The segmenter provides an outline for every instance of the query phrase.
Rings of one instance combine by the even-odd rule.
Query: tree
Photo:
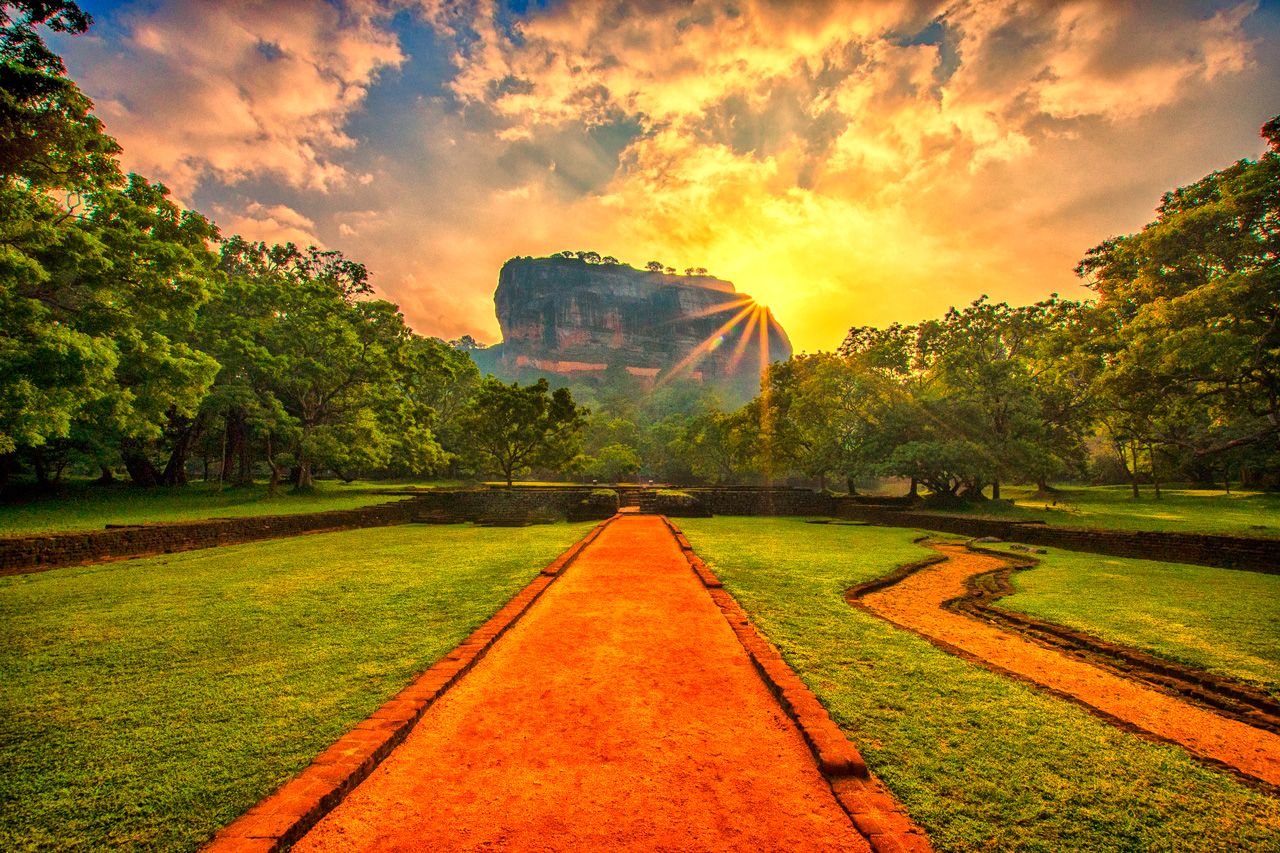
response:
[[[510,488],[516,474],[536,468],[560,468],[578,455],[588,412],[575,404],[569,389],[559,388],[552,393],[545,378],[523,388],[518,382],[507,385],[492,377],[486,377],[481,382],[472,401],[460,417],[461,430],[473,459],[480,465],[500,472]]]
[[[646,264],[646,270],[655,273],[663,272],[664,266],[660,261],[651,261]]]
[[[607,482],[619,482],[634,479],[641,467],[641,461],[634,448],[625,444],[615,443],[606,445],[589,458],[584,471],[590,477]]]
[[[1261,128],[1269,148],[1258,161],[1242,160],[1189,185],[1165,194],[1156,219],[1137,234],[1111,239],[1090,250],[1076,270],[1099,295],[1099,307],[1110,319],[1110,346],[1104,355],[1108,374],[1130,375],[1120,393],[1133,390],[1138,382],[1177,399],[1186,417],[1201,419],[1186,407],[1202,407],[1211,426],[1204,430],[1174,430],[1169,423],[1155,430],[1159,440],[1184,447],[1200,458],[1255,444],[1280,450],[1280,115]]]
[[[60,58],[47,47],[35,29],[42,25],[53,31],[73,35],[85,33],[92,20],[75,3],[52,0],[19,0],[0,5],[0,175],[6,182],[17,177],[28,187],[76,192],[118,183],[121,177],[115,158],[120,149],[116,141],[102,132],[101,122],[90,114],[92,103],[65,74],[65,67]]]

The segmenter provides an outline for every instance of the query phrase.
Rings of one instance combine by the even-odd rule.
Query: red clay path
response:
[[[429,709],[411,735],[369,778],[295,846],[294,850],[683,850],[864,851],[869,849],[819,774],[807,746],[752,667],[747,655],[658,516],[630,516],[616,520],[468,675]]]
[[[1230,766],[1245,775],[1272,785],[1280,785],[1280,736],[1216,714],[990,625],[944,609],[943,603],[964,596],[967,578],[999,568],[1003,564],[998,558],[975,553],[960,545],[934,544],[934,548],[950,559],[917,571],[892,586],[859,599],[861,604],[889,621],[940,642],[997,669],[1067,695],[1113,719],[1158,738],[1179,744],[1195,755]]]

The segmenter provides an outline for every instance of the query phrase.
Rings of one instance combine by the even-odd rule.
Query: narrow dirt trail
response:
[[[1280,787],[1280,736],[1223,717],[990,625],[944,609],[943,604],[966,594],[966,579],[1001,567],[1000,559],[976,553],[958,545],[936,544],[931,546],[949,559],[921,569],[893,585],[860,598],[859,604],[893,623],[919,633],[997,669],[1071,697],[1121,724],[1180,745],[1196,755],[1228,766],[1249,777]]]
[[[660,517],[632,516],[615,520],[469,674],[428,710],[412,734],[370,777],[296,845],[294,850],[710,850],[865,851],[869,849],[833,796],[801,736],[759,678],[740,642],[692,571]]]

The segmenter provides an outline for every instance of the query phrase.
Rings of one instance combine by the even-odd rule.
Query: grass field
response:
[[[514,529],[413,525],[316,535],[0,579],[0,849],[197,849],[217,829],[244,811],[470,633],[592,525],[561,524]]]
[[[953,657],[917,637],[845,604],[842,593],[851,584],[878,576],[929,553],[912,544],[913,531],[876,527],[807,525],[795,519],[719,518],[679,520],[692,543],[858,744],[872,768],[908,806],[941,851],[1280,850],[1280,802],[1196,762],[1176,747],[1150,743],[1103,723],[1076,706]]]
[[[1091,487],[1063,487],[1054,498],[1034,497],[1034,490],[1027,487],[1006,487],[1001,494],[1014,502],[982,502],[968,512],[974,514],[1043,521],[1055,525],[1126,530],[1215,533],[1280,539],[1280,493],[1234,492],[1230,495],[1220,490],[1165,489],[1160,500],[1154,498],[1149,487],[1144,488],[1140,499],[1132,499],[1128,486],[1096,486]]]
[[[999,607],[1020,611],[1224,675],[1250,681],[1280,696],[1280,576],[1188,565],[1101,556],[1047,548],[1048,554],[1036,556],[1042,563],[1033,569],[1014,573],[1012,581],[1018,593],[1000,600]]]
[[[108,524],[117,525],[276,514],[290,514],[355,508],[395,499],[378,493],[400,485],[357,481],[350,484],[322,480],[311,494],[290,494],[286,486],[276,498],[269,497],[266,484],[220,489],[214,484],[194,483],[184,487],[142,489],[123,484],[102,486],[85,483],[67,483],[48,495],[10,499],[0,503],[0,536],[8,536],[101,529]]]

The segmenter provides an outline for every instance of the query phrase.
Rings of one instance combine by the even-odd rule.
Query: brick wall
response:
[[[833,513],[839,517],[887,526],[919,528],[976,537],[991,536],[1005,540],[1115,556],[1176,562],[1280,574],[1280,541],[1219,535],[1157,532],[1137,532],[1063,527],[1034,523],[1023,523],[997,518],[963,517],[932,513],[872,507],[836,499]]]
[[[591,488],[428,491],[398,501],[357,509],[312,513],[150,524],[93,531],[0,539],[0,576],[103,560],[205,548],[316,532],[354,529],[418,522],[502,521],[522,522],[535,518],[587,520],[606,518],[616,512],[617,502],[591,495]]]
[[[323,531],[393,525],[416,521],[446,521],[446,517],[416,500],[411,499],[356,509],[315,513],[153,524],[109,528],[104,530],[0,539],[0,575],[10,574],[106,559],[188,550]]]
[[[805,489],[771,488],[744,489],[726,488],[702,489],[690,488],[684,490],[694,496],[714,515],[780,516],[801,515],[831,515],[833,511],[833,499],[830,495]]]

